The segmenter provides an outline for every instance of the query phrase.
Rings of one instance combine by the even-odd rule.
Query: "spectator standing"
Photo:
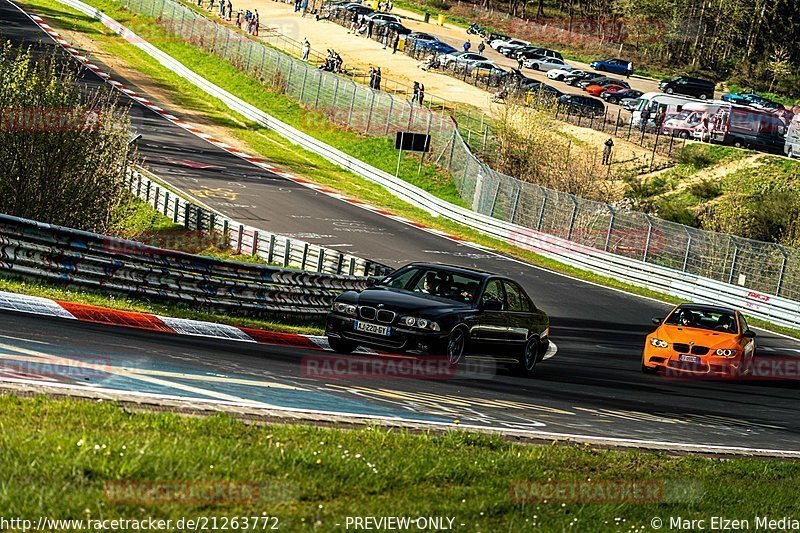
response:
[[[397,52],[399,44],[399,33],[395,33],[392,44],[392,50],[393,48],[392,54],[394,54]]]
[[[522,56],[521,56],[517,58],[518,70],[521,72],[523,68],[524,64],[524,60]]]
[[[393,3],[389,0],[386,5],[386,10],[387,12],[391,12],[393,8]]]
[[[368,20],[367,27],[366,38],[371,38],[372,36],[373,31],[374,23],[372,20]]]
[[[231,0],[228,0],[227,3],[227,10],[226,8],[227,14],[226,19],[229,21],[233,20],[232,19],[232,10],[233,8]]]
[[[305,17],[306,14],[308,9],[308,0],[302,0],[301,5],[301,17]]]
[[[462,47],[464,52],[469,52],[471,45],[471,43],[468,39],[463,45]]]
[[[294,3],[294,12],[299,12],[301,8],[300,6],[301,4],[301,0],[295,0]]]
[[[390,33],[388,29],[384,27],[383,31],[384,31],[382,39],[383,46],[383,50],[386,50],[388,46],[389,42],[389,33]]]
[[[351,19],[350,30],[348,33],[352,33],[355,34],[357,30],[358,26],[358,15],[355,11]]]
[[[225,14],[225,8],[226,4],[225,0],[219,0],[218,10],[218,14],[220,18],[224,18]]]
[[[419,82],[415,81],[414,81],[413,85],[412,94],[412,98],[411,102],[413,103],[418,101],[419,97],[419,92],[420,86]]]
[[[375,69],[371,66],[369,71],[370,75],[370,80],[369,84],[370,88],[374,89],[375,87],[375,83],[376,73]]]
[[[302,58],[304,61],[308,61],[309,56],[310,52],[310,44],[306,37],[304,40],[302,47]]]
[[[418,101],[420,105],[423,105],[425,94],[425,89],[424,84],[420,84],[419,92],[418,97]]]
[[[376,70],[375,79],[375,87],[373,87],[377,90],[381,90],[381,88],[382,76],[380,67],[379,66]]]
[[[482,41],[481,41],[478,46],[478,50],[477,48],[479,54],[483,54],[483,53],[485,49],[485,43]]]
[[[209,0],[209,1],[207,9],[208,11],[212,11],[214,7],[214,0]]]
[[[645,107],[640,114],[640,129],[643,133],[646,129],[650,116],[650,111],[649,107]]]
[[[254,37],[259,35],[259,30],[260,18],[257,10],[254,10],[253,23],[253,33]]]
[[[603,151],[602,164],[605,165],[611,165],[612,151],[614,144],[613,140],[610,136],[605,142]]]

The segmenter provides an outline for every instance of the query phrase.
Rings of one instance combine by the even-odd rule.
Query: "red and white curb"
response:
[[[66,50],[70,55],[113,87],[135,101],[157,113],[169,121],[190,133],[235,156],[245,160],[258,167],[291,181],[325,195],[375,213],[406,225],[411,226],[426,232],[480,249],[487,249],[486,247],[446,232],[414,221],[381,208],[376,207],[357,199],[343,195],[323,186],[285,172],[261,159],[229,145],[218,139],[190,125],[185,121],[155,104],[148,99],[113,78],[100,67],[96,65],[84,54],[75,48],[39,16],[27,14],[31,19],[58,44]],[[134,34],[118,23],[110,25],[103,19],[104,24],[128,40],[128,37],[137,38]]]
[[[91,305],[47,299],[47,298],[0,291],[0,311],[16,312],[100,324],[127,327],[177,335],[210,338],[224,340],[322,350],[330,350],[326,337],[276,332],[187,319],[169,317],[147,313],[116,310]]]

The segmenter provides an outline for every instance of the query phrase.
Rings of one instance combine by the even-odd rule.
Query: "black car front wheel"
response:
[[[359,346],[352,342],[348,341],[344,339],[332,337],[328,337],[328,342],[331,348],[336,352],[342,354],[351,354]]]
[[[448,359],[448,363],[452,366],[457,366],[462,363],[465,357],[467,342],[467,333],[463,327],[455,327],[447,339],[446,350],[446,354]]]
[[[541,346],[538,337],[532,337],[526,344],[522,354],[518,361],[517,369],[518,373],[524,376],[533,376],[535,372],[535,368],[538,361],[540,349]]]

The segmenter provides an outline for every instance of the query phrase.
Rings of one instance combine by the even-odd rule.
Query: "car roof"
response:
[[[483,278],[494,277],[504,277],[483,270],[453,265],[435,263],[417,262],[406,265],[408,267],[412,266],[417,267],[437,269],[466,274],[477,275]]]
[[[684,303],[677,306],[676,310],[680,309],[684,309],[702,311],[707,311],[721,313],[726,313],[735,314],[736,312],[734,309],[722,306],[710,304],[690,303]]]

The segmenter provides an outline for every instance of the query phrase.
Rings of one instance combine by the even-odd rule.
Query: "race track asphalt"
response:
[[[739,382],[698,382],[643,375],[640,371],[641,350],[652,316],[663,316],[669,305],[576,280],[435,235],[335,199],[258,168],[181,129],[139,104],[131,105],[131,119],[136,130],[143,135],[138,148],[149,169],[182,190],[229,188],[239,192],[234,203],[221,198],[203,198],[206,203],[231,217],[271,231],[294,236],[394,266],[413,261],[434,261],[473,267],[508,275],[522,282],[534,301],[551,316],[551,335],[558,345],[558,355],[540,365],[536,379],[518,378],[503,370],[488,378],[458,377],[446,380],[388,379],[310,380],[302,376],[300,359],[313,353],[297,349],[171,338],[164,335],[7,314],[0,314],[0,362],[20,349],[65,357],[109,356],[111,365],[150,369],[164,368],[181,376],[161,377],[186,394],[203,394],[202,387],[244,398],[263,397],[266,403],[278,401],[269,396],[277,389],[216,381],[187,387],[183,375],[223,375],[227,377],[300,384],[314,392],[280,400],[299,408],[303,404],[386,413],[390,416],[431,416],[499,427],[535,427],[557,432],[792,450],[800,450],[797,380]],[[48,49],[55,46],[36,25],[5,0],[0,0],[0,35],[19,44],[39,43]],[[760,354],[797,362],[800,342],[759,331]],[[153,381],[130,378],[100,379],[114,387],[155,387]],[[97,87],[101,82],[92,72],[81,70],[81,83]]]

